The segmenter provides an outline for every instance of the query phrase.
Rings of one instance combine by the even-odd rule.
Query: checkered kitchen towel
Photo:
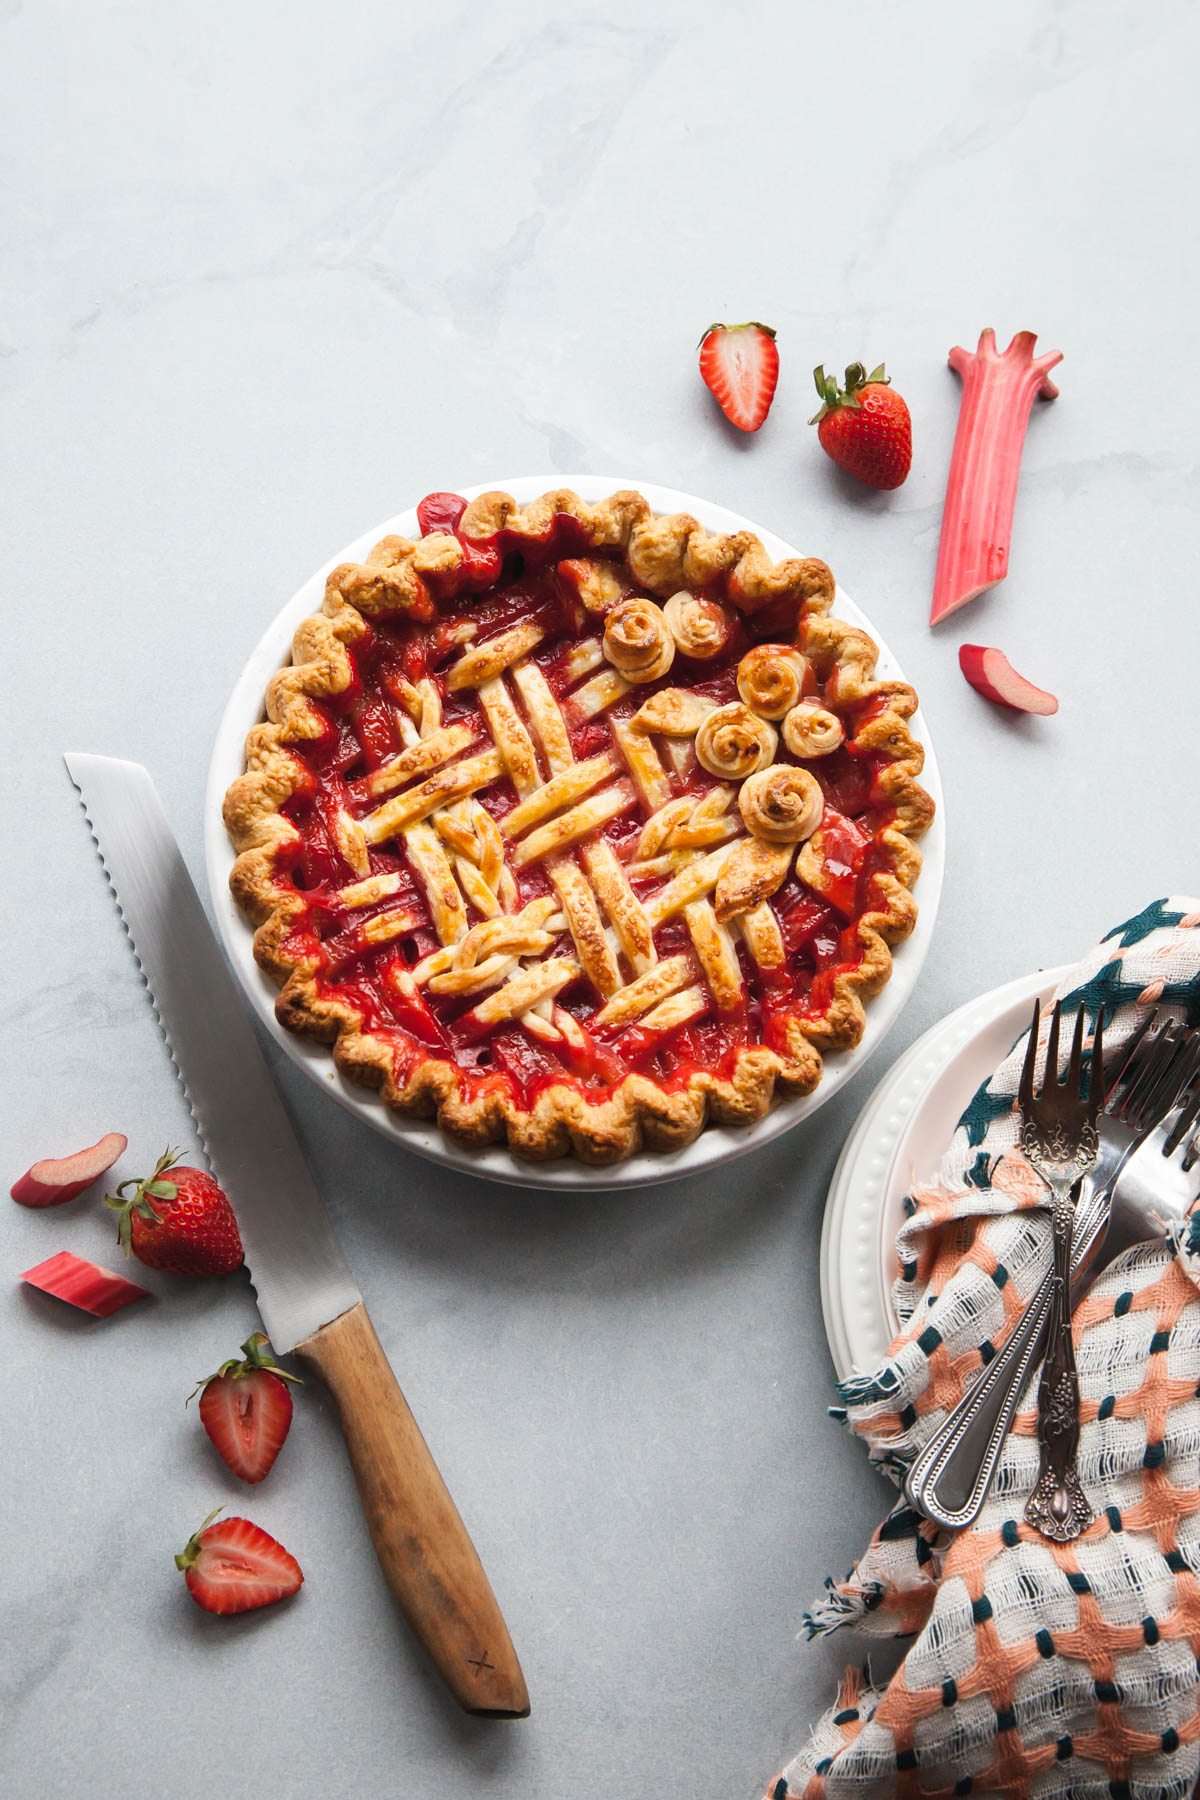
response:
[[[884,1800],[884,1796],[1059,1796],[1073,1800],[1183,1800],[1194,1792],[1200,1756],[1200,1226],[1197,1215],[1179,1245],[1141,1245],[1113,1264],[1076,1311],[1074,1324],[1082,1399],[1081,1476],[1099,1516],[1075,1544],[1051,1545],[1023,1521],[1023,1509],[1037,1472],[1034,1383],[1009,1439],[989,1499],[973,1527],[942,1533],[901,1503],[885,1520],[850,1576],[827,1589],[804,1623],[811,1638],[841,1627],[913,1640],[896,1675],[884,1685],[853,1669],[805,1747],[767,1789],[770,1800]],[[1021,1041],[965,1111],[936,1181],[911,1195],[898,1245],[902,1272],[894,1293],[902,1329],[878,1372],[845,1384],[839,1414],[868,1445],[871,1458],[898,1478],[1009,1331],[1050,1261],[1050,1227],[1041,1184],[1018,1154],[1015,1102],[1025,1040]],[[1153,1005],[1200,1022],[1200,903],[1169,899],[1149,906],[1093,949],[1060,990],[1066,1006],[1106,1007],[1106,1044],[1116,1047]]]

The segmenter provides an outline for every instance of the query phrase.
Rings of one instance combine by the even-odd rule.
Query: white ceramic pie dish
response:
[[[570,1158],[541,1165],[520,1159],[501,1146],[475,1152],[451,1141],[433,1121],[404,1119],[390,1111],[377,1095],[344,1079],[335,1066],[328,1046],[295,1036],[279,1025],[273,1009],[278,989],[253,960],[252,928],[227,889],[234,854],[220,815],[225,790],[244,769],[244,740],[249,728],[263,717],[263,697],[269,677],[290,658],[291,639],[300,620],[321,608],[326,577],[340,562],[362,560],[380,537],[390,534],[419,535],[414,507],[362,534],[315,572],[276,616],[246,660],[217,731],[206,793],[205,850],[212,906],[225,949],[253,1007],[276,1042],[308,1076],[363,1122],[399,1145],[437,1163],[484,1178],[517,1185],[576,1190],[607,1190],[685,1178],[754,1150],[796,1126],[837,1093],[881,1043],[915,986],[931,940],[943,880],[945,835],[942,791],[936,760],[919,710],[910,727],[927,749],[922,783],[937,804],[936,820],[920,844],[925,864],[915,890],[920,915],[912,937],[895,949],[892,976],[884,991],[866,1004],[867,1026],[858,1047],[826,1057],[823,1079],[813,1095],[780,1101],[760,1122],[742,1129],[708,1127],[690,1147],[668,1154],[643,1153],[608,1168],[592,1168]],[[657,513],[687,511],[714,532],[753,531],[774,560],[821,551],[820,545],[803,552],[747,518],[698,497],[632,478],[549,474],[494,481],[456,490],[468,497],[500,488],[524,504],[555,488],[569,487],[593,503],[622,488],[637,488]],[[841,589],[835,601],[836,615],[868,630],[880,647],[879,673],[903,681],[903,673],[872,623]]]

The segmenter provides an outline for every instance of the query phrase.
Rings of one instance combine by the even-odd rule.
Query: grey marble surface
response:
[[[342,542],[425,492],[538,468],[619,469],[723,500],[829,560],[893,645],[920,689],[946,781],[950,868],[931,960],[901,1023],[849,1090],[794,1136],[690,1186],[568,1201],[442,1175],[365,1132],[273,1052],[274,1067],[383,1339],[492,1574],[530,1679],[533,1718],[505,1726],[460,1717],[414,1648],[378,1578],[328,1404],[308,1390],[277,1471],[248,1498],[212,1456],[183,1397],[255,1324],[249,1286],[149,1279],[155,1301],[95,1325],[18,1286],[15,1273],[63,1246],[111,1261],[111,1222],[96,1201],[4,1216],[0,1789],[19,1800],[58,1796],[343,1796],[749,1800],[795,1748],[861,1643],[797,1645],[800,1614],[827,1571],[847,1568],[889,1497],[824,1411],[832,1398],[815,1263],[825,1185],[855,1111],[905,1042],[971,994],[1069,955],[1156,894],[1196,888],[1197,418],[1194,374],[1197,9],[1184,3],[741,7],[672,0],[573,7],[518,0],[506,7],[232,4],[191,8],[0,0],[4,227],[0,235],[4,573],[5,1072],[0,1139],[8,1169],[122,1128],[131,1170],[189,1127],[58,754],[82,746],[146,761],[197,873],[211,736],[244,653],[304,576]],[[925,624],[958,391],[945,352],[989,324],[1063,348],[1062,398],[1031,423],[1008,583],[932,635]],[[807,430],[813,364],[885,359],[915,413],[915,468],[898,494],[877,497],[836,474]],[[299,1555],[308,1584],[289,1607],[223,1623],[189,1606],[170,1556],[218,1502],[243,1506]],[[723,426],[695,373],[694,343],[710,318],[756,316],[778,326],[784,371],[769,424],[750,440]],[[955,663],[960,640],[995,642],[1063,700],[1053,721],[1000,715],[965,687]]]

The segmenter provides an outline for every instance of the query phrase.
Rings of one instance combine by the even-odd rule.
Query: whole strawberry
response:
[[[242,1346],[244,1360],[232,1359],[222,1364],[217,1373],[201,1383],[200,1419],[215,1448],[233,1472],[248,1483],[260,1483],[271,1468],[287,1436],[294,1407],[286,1383],[300,1379],[280,1368],[271,1354],[265,1333],[254,1333]]]
[[[809,424],[817,424],[819,441],[831,459],[843,469],[876,489],[891,490],[901,486],[910,471],[912,454],[911,419],[905,400],[891,388],[882,363],[868,376],[860,362],[847,367],[844,390],[818,365],[813,376],[823,404]]]
[[[176,1163],[180,1152],[168,1149],[158,1160],[151,1178],[120,1182],[115,1196],[106,1196],[106,1204],[119,1213],[118,1239],[127,1253],[136,1255],[145,1265],[178,1274],[205,1276],[231,1273],[243,1263],[243,1249],[234,1214],[223,1191],[209,1173]]]

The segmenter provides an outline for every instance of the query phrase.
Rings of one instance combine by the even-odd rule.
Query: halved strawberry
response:
[[[50,1158],[39,1160],[11,1186],[10,1193],[13,1199],[26,1206],[41,1207],[59,1204],[74,1198],[90,1186],[115,1163],[127,1147],[127,1138],[122,1134],[111,1131],[90,1147],[62,1158]]]
[[[242,1346],[245,1360],[232,1359],[222,1364],[217,1373],[203,1382],[198,1414],[211,1441],[230,1469],[248,1483],[259,1483],[271,1469],[291,1426],[293,1406],[286,1382],[297,1382],[299,1378],[279,1368],[269,1349],[265,1333],[254,1333]]]
[[[210,1613],[233,1614],[271,1604],[296,1592],[305,1580],[297,1562],[283,1546],[252,1522],[236,1516],[213,1524],[221,1508],[216,1509],[175,1558],[176,1567],[185,1574],[186,1585],[195,1603]]]
[[[778,380],[779,358],[774,329],[755,321],[740,325],[713,324],[700,342],[699,364],[702,377],[731,423],[745,432],[758,431],[768,415]]]

